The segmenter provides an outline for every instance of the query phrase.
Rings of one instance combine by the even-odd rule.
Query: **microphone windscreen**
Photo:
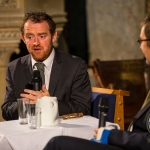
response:
[[[33,78],[41,78],[40,73],[40,71],[38,70],[34,70],[33,73]]]
[[[40,91],[42,88],[42,79],[40,73],[40,71],[38,70],[33,70],[32,81],[31,82],[33,85],[33,90],[38,91]]]
[[[102,97],[99,102],[99,105],[98,106],[101,112],[106,112],[107,114],[109,107],[109,102],[107,98]]]
[[[32,83],[28,83],[25,85],[25,89],[28,89],[33,90],[33,84]]]

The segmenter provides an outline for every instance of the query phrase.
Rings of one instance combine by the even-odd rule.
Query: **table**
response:
[[[10,121],[0,122],[0,150],[42,150],[50,139],[55,136],[62,135],[72,136],[87,139],[93,138],[94,130],[98,125],[98,119],[90,116],[82,116],[84,117],[65,120],[61,120],[60,124],[57,126],[45,127],[41,127],[37,129],[30,129],[29,130],[28,125],[20,125],[18,120]]]

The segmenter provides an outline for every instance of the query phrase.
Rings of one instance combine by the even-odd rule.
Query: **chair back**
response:
[[[117,90],[102,88],[92,87],[92,116],[99,118],[98,117],[98,104],[101,97],[103,97],[108,98],[109,102],[109,108],[107,121],[117,123],[120,127],[120,129],[124,130],[124,106],[123,97],[125,96],[129,96],[130,94],[130,92],[129,91]]]
[[[115,107],[116,101],[116,96],[112,94],[108,94],[95,92],[92,92],[92,105],[91,110],[93,118],[94,117],[99,118],[99,110],[98,106],[99,104],[99,100],[102,98],[107,98],[109,102],[109,107],[108,111],[107,120],[109,122],[114,122]]]
[[[141,107],[144,101],[147,92],[145,82],[146,84],[145,75],[146,77],[145,66],[145,61],[144,59],[134,60],[126,60],[106,61],[100,61],[98,58],[90,63],[89,68],[91,68],[93,72],[93,75],[95,79],[96,83],[95,85],[96,87],[113,89],[118,90],[130,91],[130,96],[124,98],[124,102],[125,122],[125,128],[127,129],[134,116],[135,116]]]

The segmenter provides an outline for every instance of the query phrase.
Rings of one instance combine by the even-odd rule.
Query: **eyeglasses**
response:
[[[141,44],[143,40],[144,41],[150,41],[150,39],[140,39],[136,41],[140,44]]]

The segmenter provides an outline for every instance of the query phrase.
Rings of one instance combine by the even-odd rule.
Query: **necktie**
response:
[[[45,84],[45,80],[44,69],[44,63],[35,63],[35,65],[40,72],[40,73],[42,80],[42,85]]]

